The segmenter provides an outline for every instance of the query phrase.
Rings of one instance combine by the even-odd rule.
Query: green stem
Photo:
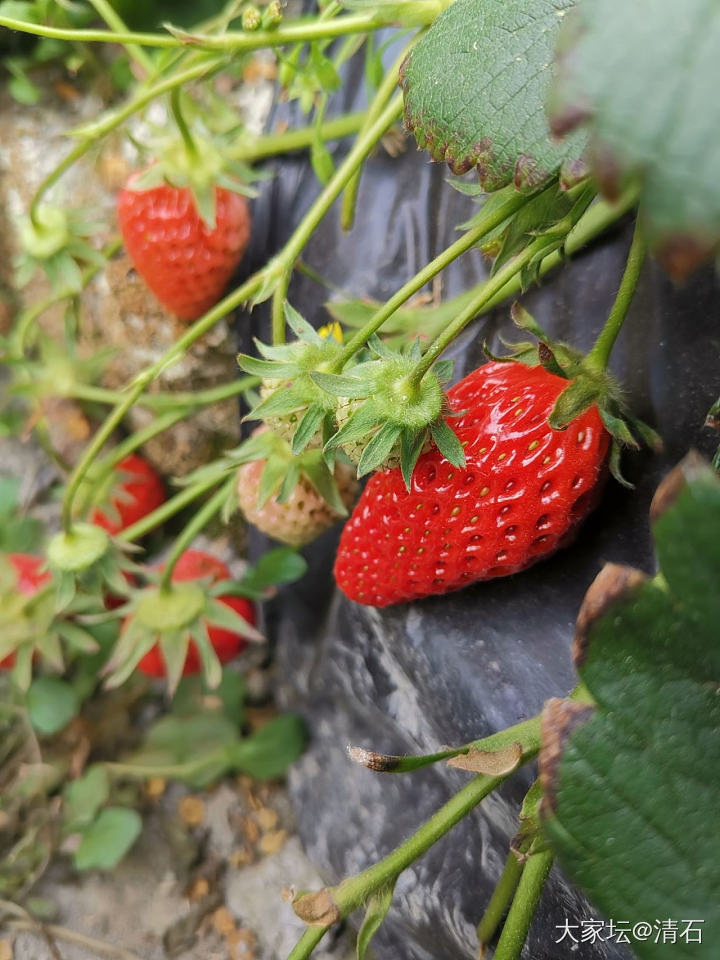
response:
[[[89,0],[92,6],[113,32],[122,33],[128,33],[127,26],[117,12],[107,0]],[[145,51],[136,44],[132,43],[125,43],[125,48],[130,57],[149,75],[154,71],[154,62]]]
[[[450,326],[436,338],[418,365],[413,376],[418,383],[443,350],[448,346],[469,322],[482,312],[486,312],[522,290],[522,269],[532,258],[537,250],[542,248],[544,241],[541,236],[526,248],[523,252],[509,261],[493,276],[478,286],[476,295]],[[615,204],[600,200],[587,211],[568,235],[563,250],[557,250],[545,257],[540,264],[538,273],[541,277],[600,234],[624,215],[637,201],[637,190],[631,187]]]
[[[64,531],[68,532],[72,529],[73,503],[84,477],[97,455],[130,408],[146,388],[159,373],[178,361],[189,347],[230,311],[246,301],[261,286],[263,275],[260,271],[222,300],[206,314],[200,318],[154,363],[139,373],[122,401],[110,413],[85,451],[68,481],[62,505],[62,522]]]
[[[353,146],[335,172],[311,206],[277,258],[275,263],[280,265],[281,271],[273,296],[272,318],[274,342],[281,342],[284,337],[284,318],[282,319],[283,329],[281,337],[280,327],[283,305],[286,298],[290,272],[305,245],[320,221],[332,205],[352,175],[383,134],[400,116],[402,109],[402,94],[398,93],[390,102],[371,126],[357,137]]]
[[[220,65],[214,60],[204,60],[183,71],[144,88],[122,107],[106,115],[104,119],[75,130],[72,134],[82,138],[50,174],[41,182],[31,202],[30,217],[37,224],[37,212],[41,199],[50,187],[54,185],[67,170],[88,151],[94,142],[110,132],[157,97],[193,80],[198,79]],[[0,18],[0,26],[5,18]]]
[[[318,127],[308,126],[280,133],[266,134],[250,139],[245,143],[228,151],[234,159],[250,163],[282,153],[287,153],[309,148],[318,134]],[[319,134],[323,141],[340,140],[361,130],[366,114],[361,112],[345,115],[325,122],[319,127]]]
[[[367,111],[365,120],[360,130],[360,134],[364,133],[380,114],[384,106],[397,86],[400,66],[417,39],[416,35],[403,49],[386,74],[378,88],[374,97]],[[342,231],[348,231],[352,228],[355,214],[356,199],[362,167],[358,167],[349,180],[344,190],[341,203],[340,222]]]
[[[0,26],[37,36],[82,43],[117,43],[123,45],[132,44],[145,47],[182,49],[190,46],[204,50],[236,53],[325,39],[376,30],[399,21],[396,7],[390,15],[360,13],[344,15],[325,21],[313,19],[290,21],[274,29],[249,32],[232,31],[221,35],[187,33],[177,30],[177,36],[155,33],[85,29],[63,29],[24,21],[0,15]],[[405,26],[429,25],[442,9],[444,4],[431,0],[407,1],[402,19]]]
[[[181,417],[191,414],[202,407],[224,401],[255,387],[260,383],[260,377],[246,376],[224,384],[195,393],[185,392],[162,392],[146,394],[138,400],[138,405],[150,409],[159,409],[170,408]],[[119,391],[83,384],[76,384],[67,395],[76,399],[97,403],[114,405],[124,400],[124,394]]]
[[[481,774],[475,777],[422,825],[416,832],[382,860],[328,891],[337,907],[342,919],[362,904],[377,890],[395,881],[401,872],[421,856],[490,793],[500,785],[510,774],[493,777]],[[290,954],[287,960],[306,960],[327,928],[311,927],[306,931]],[[539,729],[534,727],[521,742],[521,764],[534,758],[540,747]]]
[[[66,287],[42,300],[38,301],[22,312],[18,318],[12,337],[11,350],[13,355],[20,356],[24,355],[25,343],[29,330],[35,320],[48,309],[56,304],[77,295],[77,291]],[[105,259],[109,259],[121,246],[121,238],[115,238],[103,249],[102,254]],[[82,271],[82,282],[83,288],[101,268],[95,265],[90,265]]]
[[[477,224],[442,252],[399,289],[367,322],[347,343],[333,365],[333,372],[340,372],[344,366],[352,357],[397,309],[434,277],[458,257],[476,245],[482,237],[501,224],[518,209],[528,202],[530,197],[517,195],[495,210],[480,218]]]
[[[510,849],[503,870],[477,928],[477,935],[481,948],[487,945],[492,939],[514,896],[524,868],[524,861],[519,858],[514,851]]]
[[[164,564],[159,586],[161,591],[171,589],[171,579],[175,566],[181,555],[194,539],[223,507],[235,481],[235,476],[231,475],[215,494],[202,506],[185,527],[175,540]]]
[[[601,371],[606,369],[611,352],[633,298],[647,250],[639,216],[636,220],[634,232],[623,275],[616,298],[603,328],[585,359],[585,367]]]
[[[518,960],[525,942],[530,925],[538,904],[544,885],[553,862],[553,852],[538,849],[539,845],[536,840],[531,849],[523,871],[497,946],[492,960]]]
[[[207,480],[185,488],[158,508],[118,534],[118,539],[130,542],[137,541],[180,511],[218,483],[218,478],[214,477]]]
[[[171,110],[174,120],[182,139],[189,158],[194,159],[198,157],[197,148],[186,122],[182,112],[181,101],[181,90],[178,86],[171,91],[170,98],[170,104]]]

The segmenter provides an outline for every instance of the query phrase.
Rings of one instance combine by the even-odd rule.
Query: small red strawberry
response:
[[[215,557],[202,551],[187,550],[180,557],[173,571],[172,583],[189,582],[206,579],[213,584],[230,578],[230,573],[225,564]],[[221,664],[227,663],[239,654],[246,646],[246,640],[238,633],[218,626],[208,625],[206,629],[208,638]],[[139,661],[137,669],[144,674],[154,677],[164,677],[166,672],[164,659],[157,643]],[[239,596],[219,596],[218,601],[233,610],[253,627],[256,621],[254,606],[247,598]],[[183,668],[183,675],[199,673],[202,667],[196,646],[191,641]]]
[[[162,480],[155,470],[142,457],[131,453],[116,465],[118,477],[109,495],[110,503],[108,509],[94,508],[90,518],[92,523],[103,528],[108,534],[115,535],[129,527],[162,505],[166,501]]]
[[[21,596],[29,597],[35,594],[50,581],[50,573],[41,569],[44,562],[41,558],[27,554],[11,553],[5,555],[5,558],[13,569],[16,578],[14,588]],[[0,661],[0,669],[9,669],[14,665],[15,655],[11,654]]]
[[[371,477],[341,536],[334,571],[339,588],[352,600],[377,607],[455,590],[474,582],[517,573],[568,543],[597,500],[604,477],[611,438],[595,405],[572,420],[564,431],[553,430],[547,423],[556,401],[569,382],[541,367],[512,362],[491,362],[473,371],[448,392],[449,405],[458,415],[446,420],[465,450],[465,467],[454,467],[435,449],[419,457],[407,490],[399,468],[377,472]]]
[[[164,183],[149,189],[138,189],[136,173],[117,195],[117,215],[125,248],[135,268],[158,299],[166,308],[184,320],[194,320],[212,307],[221,297],[246,248],[250,230],[249,206],[245,197],[219,186],[214,187],[215,210],[212,225],[199,214],[191,188]]]

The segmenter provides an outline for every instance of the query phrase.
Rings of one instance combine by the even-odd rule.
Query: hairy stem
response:
[[[358,132],[363,126],[366,114],[361,112],[344,115],[334,119],[323,122],[318,129],[314,125],[277,133],[266,134],[251,138],[231,149],[229,153],[234,159],[250,163],[282,153],[287,153],[308,148],[319,134],[323,141],[339,140]]]
[[[178,86],[171,91],[170,98],[170,106],[174,121],[182,138],[188,157],[193,158],[197,158],[197,148],[184,117],[182,112],[181,99],[181,90]]]
[[[636,221],[632,241],[618,292],[606,322],[585,360],[586,365],[597,370],[605,370],[609,361],[611,352],[633,298],[646,253],[646,244],[638,216]]]
[[[155,410],[169,410],[177,413],[179,417],[191,415],[200,408],[224,401],[256,386],[260,383],[260,377],[245,376],[224,384],[194,393],[188,392],[168,392],[148,393],[140,397],[136,405]],[[89,402],[114,405],[124,400],[124,394],[120,391],[83,384],[76,384],[66,396]]]
[[[76,295],[77,291],[67,287],[41,300],[37,301],[22,312],[16,322],[11,341],[11,351],[14,356],[23,356],[27,337],[30,329],[35,320],[48,309],[55,305]],[[105,259],[112,257],[121,246],[121,238],[115,238],[102,249],[102,254]],[[82,271],[82,283],[84,287],[101,268],[92,263]]]
[[[0,26],[37,36],[82,43],[105,43],[130,44],[144,47],[184,49],[190,46],[202,50],[236,53],[337,37],[376,30],[401,20],[404,24],[413,26],[428,25],[442,9],[443,4],[434,0],[407,0],[402,18],[395,7],[391,15],[361,13],[349,14],[325,20],[307,18],[282,24],[275,29],[250,32],[231,31],[220,35],[193,33],[177,30],[175,34],[109,30],[58,28],[24,21],[0,15]]]
[[[416,41],[418,33],[403,49],[386,74],[378,88],[366,114],[365,120],[360,130],[360,134],[364,133],[379,116],[384,106],[397,86],[399,69],[403,61]],[[341,203],[340,222],[343,231],[349,231],[352,227],[354,221],[356,200],[361,171],[359,166],[349,180],[344,190]]]
[[[159,359],[136,376],[123,400],[111,411],[87,448],[68,481],[62,505],[62,520],[64,531],[69,532],[72,527],[73,503],[84,477],[97,455],[127,412],[146,388],[159,373],[179,360],[190,346],[230,311],[246,301],[261,286],[263,275],[260,271],[222,300],[206,314],[195,322]]]
[[[477,928],[477,935],[481,948],[488,944],[492,939],[514,896],[524,868],[524,862],[518,857],[514,851],[510,850],[507,857],[503,870]]]
[[[454,260],[477,244],[484,236],[500,224],[528,201],[529,197],[517,196],[511,198],[498,209],[481,218],[476,225],[443,251],[402,286],[368,321],[348,342],[334,364],[333,370],[338,373],[348,361],[400,306]]]
[[[522,289],[522,269],[542,246],[543,241],[541,237],[507,263],[493,276],[478,286],[476,295],[451,325],[436,338],[418,365],[413,376],[419,382],[440,354],[477,315],[493,308]],[[566,255],[572,255],[620,219],[637,201],[637,189],[631,188],[615,204],[600,200],[588,210],[569,233],[564,246],[564,251],[556,250],[543,259],[539,267],[540,278],[561,263]]]
[[[517,960],[520,956],[533,917],[553,861],[553,855],[550,851],[539,849],[540,845],[537,840],[531,849],[520,879],[494,955],[494,960]]]
[[[91,4],[97,13],[114,33],[128,33],[127,26],[108,0],[90,0]],[[140,47],[132,42],[124,45],[129,56],[149,75],[154,72],[154,64],[152,58]]]
[[[389,103],[370,127],[359,134],[353,146],[305,215],[276,260],[283,268],[273,295],[273,307],[272,311],[274,342],[281,342],[284,337],[284,319],[282,337],[279,328],[291,270],[313,232],[352,175],[388,128],[399,118],[402,110],[402,96],[399,92]]]
[[[119,539],[131,542],[138,540],[173,516],[219,483],[216,476],[205,481],[197,483],[182,490],[155,510],[121,532],[117,535]]]
[[[410,837],[382,860],[328,891],[338,910],[339,917],[343,918],[365,902],[377,890],[395,881],[402,871],[415,861],[511,774],[494,777],[480,774],[476,776],[433,815]],[[328,927],[311,927],[306,931],[290,954],[287,960],[306,960]],[[540,746],[539,728],[535,726],[520,742],[522,751],[521,763],[529,762],[537,753]]]
[[[194,539],[223,507],[235,481],[235,477],[231,475],[220,488],[198,511],[174,541],[164,565],[160,580],[160,590],[166,590],[170,589],[172,574],[181,555]]]

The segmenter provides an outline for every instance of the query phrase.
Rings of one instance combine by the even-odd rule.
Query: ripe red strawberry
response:
[[[342,533],[334,569],[337,585],[351,600],[368,605],[383,606],[458,589],[470,583],[517,573],[568,543],[596,501],[605,475],[610,439],[595,405],[572,421],[565,431],[553,431],[547,422],[554,403],[569,382],[544,370],[517,362],[491,362],[475,370],[448,392],[450,407],[461,414],[447,421],[463,445],[466,461],[464,469],[451,466],[436,449],[419,457],[407,492],[399,468],[373,474]]]
[[[180,582],[207,579],[214,583],[230,578],[230,573],[225,564],[215,557],[202,551],[187,550],[180,557],[173,571],[172,582]],[[222,665],[229,662],[245,648],[247,642],[240,634],[215,626],[207,626],[208,637]],[[165,666],[160,649],[156,644],[139,662],[138,671],[153,677],[163,677],[165,673]],[[247,598],[238,596],[222,596],[217,599],[232,609],[254,627],[256,620],[254,606]],[[183,675],[201,672],[201,662],[195,645],[191,641],[183,669]]]
[[[221,187],[215,187],[215,225],[211,228],[200,218],[189,187],[176,187],[166,184],[143,190],[131,188],[136,173],[117,195],[117,214],[125,248],[135,268],[158,299],[166,308],[184,320],[194,320],[213,306],[220,298],[247,245],[250,228],[249,206],[245,197]]]
[[[46,571],[41,570],[43,562],[41,558],[27,554],[11,553],[6,555],[7,560],[13,568],[16,577],[15,587],[20,594],[28,597],[33,595],[50,581],[50,574]],[[0,660],[0,669],[10,669],[14,662],[14,654]]]
[[[110,494],[110,507],[106,510],[95,508],[91,514],[90,521],[106,530],[110,535],[115,535],[146,516],[165,502],[165,495],[162,480],[155,470],[141,457],[135,454],[131,454],[117,464],[116,469],[120,477]]]

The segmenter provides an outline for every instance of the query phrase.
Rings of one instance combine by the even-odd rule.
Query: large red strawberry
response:
[[[230,572],[224,563],[212,555],[196,550],[187,550],[180,557],[173,571],[171,581],[176,583],[206,579],[213,583],[229,579]],[[221,664],[227,663],[240,653],[246,646],[246,640],[238,633],[217,626],[207,625],[207,634]],[[143,656],[138,665],[138,671],[153,677],[164,677],[166,670],[161,652],[157,644]],[[256,624],[254,605],[246,597],[235,596],[222,596],[217,599],[233,610],[251,625]],[[183,670],[184,675],[198,673],[201,669],[201,663],[195,643],[190,642]]]
[[[161,303],[181,319],[192,320],[202,315],[219,300],[246,248],[250,230],[249,206],[245,197],[221,187],[215,187],[215,226],[208,225],[199,215],[190,187],[165,184],[148,189],[132,189],[136,173],[117,195],[117,214],[125,248],[135,268]]]
[[[14,570],[15,576],[15,588],[21,595],[29,597],[33,595],[50,581],[50,574],[42,568],[43,562],[41,558],[27,554],[15,553],[9,553],[5,557]],[[0,660],[0,669],[10,669],[15,661],[12,654]]]
[[[594,405],[572,421],[564,431],[551,430],[547,421],[556,400],[569,383],[544,369],[514,362],[491,362],[473,371],[448,392],[450,407],[461,415],[446,420],[463,445],[466,461],[464,468],[452,467],[436,449],[420,456],[407,491],[399,468],[373,474],[341,535],[334,571],[339,588],[352,600],[377,607],[454,590],[473,582],[517,573],[569,542],[598,497],[611,439]]]
[[[130,454],[118,463],[116,467],[118,478],[109,496],[110,502],[108,509],[96,508],[91,513],[91,522],[106,530],[109,534],[114,535],[129,527],[165,503],[165,494],[161,478],[153,468],[141,457],[135,454]]]

